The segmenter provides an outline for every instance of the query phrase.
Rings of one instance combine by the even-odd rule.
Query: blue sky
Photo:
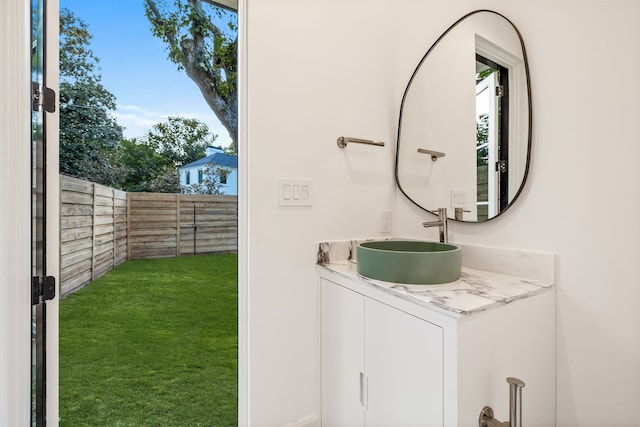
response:
[[[181,116],[198,119],[206,123],[214,134],[218,135],[216,142],[220,145],[227,146],[231,139],[206,103],[193,81],[182,71],[178,71],[176,65],[168,60],[165,45],[151,34],[150,25],[144,13],[143,0],[60,0],[60,8],[68,8],[78,17],[87,23],[89,31],[93,36],[91,47],[95,54],[100,60],[102,82],[106,89],[115,95],[118,107],[114,115],[120,125],[125,127],[124,135],[128,138],[143,136],[153,124],[164,121],[168,116]]]

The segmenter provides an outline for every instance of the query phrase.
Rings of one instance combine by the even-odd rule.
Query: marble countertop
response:
[[[484,253],[491,257],[491,248],[462,245],[463,253],[462,277],[454,282],[438,285],[415,285],[394,283],[375,280],[362,276],[357,271],[357,261],[355,257],[355,246],[360,241],[345,241],[343,242],[323,242],[318,244],[318,268],[333,272],[347,279],[355,280],[419,305],[434,309],[447,315],[458,318],[508,304],[516,300],[530,297],[554,289],[553,272],[543,271],[553,267],[553,255],[537,253],[529,255],[522,251],[517,251],[519,256],[513,257],[515,269],[520,272],[522,265],[529,263],[524,270],[531,271],[533,278],[519,277],[504,271],[498,272],[477,268],[481,261],[469,258],[473,266],[465,265],[465,249],[471,254]],[[508,270],[508,262],[502,262],[503,270]],[[503,255],[504,249],[497,249]],[[491,266],[491,262],[486,263]]]

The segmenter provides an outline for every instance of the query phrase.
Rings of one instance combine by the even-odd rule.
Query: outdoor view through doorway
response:
[[[237,13],[234,7],[207,0],[94,0],[60,0],[60,74],[59,97],[60,131],[60,276],[59,389],[60,425],[214,425],[235,426],[238,422],[238,285],[237,135],[238,123],[237,72]]]

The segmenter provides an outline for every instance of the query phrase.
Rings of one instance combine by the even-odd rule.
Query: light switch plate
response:
[[[451,208],[467,208],[467,193],[465,190],[457,189],[451,189]]]
[[[312,197],[311,180],[301,179],[278,179],[278,202],[279,206],[312,206]]]

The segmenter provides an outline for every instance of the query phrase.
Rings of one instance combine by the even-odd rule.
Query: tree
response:
[[[156,192],[173,193],[180,192],[179,176],[176,169],[171,162],[157,153],[153,147],[146,144],[135,139],[129,140],[124,139],[121,143],[120,158],[120,163],[123,167],[125,172],[122,182],[122,187],[125,191],[138,192]]]
[[[154,148],[143,141],[139,141],[134,138],[130,140],[125,139],[121,143],[119,161],[123,170],[122,189],[126,191],[135,192],[179,193],[181,189],[179,175],[178,171],[170,160],[157,153]]]
[[[152,148],[160,155],[166,159],[176,168],[192,162],[205,156],[206,146],[213,145],[217,136],[211,133],[207,125],[199,120],[181,117],[168,117],[167,121],[155,124],[145,137],[145,143]]]
[[[234,151],[237,138],[238,116],[237,81],[237,35],[236,14],[227,12],[210,0],[174,0],[173,7],[169,8],[164,0],[145,0],[146,15],[152,25],[152,33],[167,45],[169,59],[177,65],[179,70],[184,69],[188,76],[196,83],[208,105],[229,133]],[[213,16],[219,19],[227,19],[227,33],[214,24]]]
[[[148,191],[156,193],[180,193],[181,189],[179,173],[175,168],[166,167],[158,172],[156,175],[149,183]]]
[[[119,160],[124,171],[122,181],[122,188],[127,191],[175,193],[181,192],[180,186],[178,168],[201,158],[205,156],[206,146],[213,144],[216,138],[210,131],[207,125],[198,120],[179,117],[169,117],[167,121],[155,124],[145,137],[139,140],[123,140],[121,144]]]
[[[89,48],[92,36],[89,32],[86,23],[74,15],[70,10],[63,8],[60,12],[60,172],[107,185],[117,185],[121,172],[116,163],[117,151],[123,131],[110,112],[116,109],[115,97],[101,84],[101,76],[98,71],[99,60]]]
[[[221,194],[222,183],[225,182],[230,170],[222,167],[218,167],[215,163],[209,161],[202,173],[203,177],[201,182],[189,185],[184,191],[185,193],[194,194]]]

